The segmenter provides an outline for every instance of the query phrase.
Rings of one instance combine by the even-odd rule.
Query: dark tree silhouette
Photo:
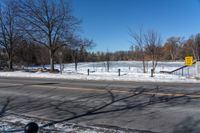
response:
[[[26,37],[32,39],[35,43],[43,45],[49,50],[50,62],[50,67],[51,71],[54,71],[54,60],[56,51],[60,48],[71,43],[69,39],[72,34],[77,30],[78,26],[81,23],[73,16],[72,15],[70,5],[67,0],[56,0],[58,1],[50,0],[22,0],[20,5],[21,5],[20,17],[22,18],[23,27],[22,28],[25,32],[26,33]]]

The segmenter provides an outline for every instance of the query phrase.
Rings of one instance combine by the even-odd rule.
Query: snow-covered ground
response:
[[[143,81],[150,82],[200,82],[200,81],[195,78],[195,65],[191,67],[185,68],[183,71],[183,77],[182,74],[182,70],[179,71],[174,74],[164,74],[159,72],[162,71],[171,71],[180,67],[184,65],[184,62],[159,62],[156,69],[156,72],[153,77],[150,76],[151,66],[151,62],[148,62],[147,69],[147,73],[143,73],[143,71],[142,62],[136,61],[114,61],[110,62],[110,68],[108,73],[107,71],[106,62],[97,62],[79,63],[77,73],[75,70],[74,63],[70,64],[64,64],[64,69],[62,74],[54,74],[46,72],[42,72],[30,73],[21,71],[9,72],[0,72],[0,77],[22,77],[43,78],[47,78],[68,79],[72,79],[93,80],[109,80],[114,81],[112,80],[119,81],[132,81],[145,82]],[[37,66],[35,67],[29,67],[29,69],[32,69],[41,68],[43,67]],[[55,65],[55,69],[60,69],[60,65]],[[118,76],[118,72],[119,68],[121,72],[121,76]],[[90,72],[89,76],[88,74],[88,68]],[[47,64],[46,68],[50,68]]]
[[[149,132],[135,130],[131,129],[124,129],[117,127],[116,128],[112,127],[109,128],[105,127],[87,126],[74,124],[66,122],[64,122],[51,125],[53,126],[43,127],[43,125],[50,123],[52,122],[50,121],[45,120],[41,120],[34,118],[26,117],[24,116],[8,115],[10,116],[5,116],[0,119],[0,132],[3,133],[13,132],[22,133],[24,132],[24,128],[28,123],[33,122],[37,123],[40,128],[40,132],[45,133],[142,133],[147,133]]]

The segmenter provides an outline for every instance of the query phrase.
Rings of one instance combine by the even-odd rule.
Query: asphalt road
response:
[[[124,82],[92,81],[66,80],[42,79],[16,78],[0,78],[0,119],[3,119],[4,116],[12,114],[40,118],[40,119],[51,120],[56,123],[67,121],[84,125],[91,125],[95,126],[133,129],[147,131],[167,133],[196,133],[200,131],[200,84],[161,83]]]

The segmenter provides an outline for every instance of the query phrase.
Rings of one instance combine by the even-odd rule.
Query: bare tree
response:
[[[156,68],[158,59],[159,59],[160,53],[161,49],[160,51],[161,45],[161,37],[157,32],[153,31],[148,31],[145,35],[146,51],[151,58],[152,62],[152,69],[154,74]]]
[[[192,46],[191,49],[192,47],[192,52],[195,59],[198,60],[200,59],[200,34],[195,35],[197,36],[192,36],[191,38],[192,42]]]
[[[35,55],[36,53],[36,57],[39,64],[43,66],[44,69],[46,64],[47,65],[49,62],[49,58],[48,53],[49,55],[48,49],[47,49],[43,46],[39,46],[41,47],[36,48],[35,52],[36,51]]]
[[[56,0],[58,1],[52,0],[21,0],[21,11],[20,16],[22,19],[23,26],[22,28],[25,32],[27,37],[33,40],[35,43],[44,45],[49,51],[50,61],[50,67],[51,71],[54,71],[54,60],[55,52],[60,48],[66,45],[69,45],[69,38],[74,32],[77,29],[80,22],[71,14],[71,10],[69,2],[66,0]]]
[[[179,37],[170,37],[169,40],[168,38],[166,43],[168,44],[169,48],[169,52],[172,60],[176,60],[178,55],[178,50],[179,46],[183,43],[182,42],[183,39]]]
[[[5,48],[6,54],[7,52],[8,62],[8,66],[9,70],[12,70],[13,68],[13,58],[14,50],[17,44],[18,39],[20,35],[18,34],[20,33],[17,29],[17,22],[18,18],[17,16],[18,10],[18,6],[16,2],[16,0],[10,0],[8,1],[3,1],[5,2],[1,4],[0,13],[0,45]]]
[[[106,67],[108,73],[110,70],[110,62],[111,58],[110,55],[111,57],[109,50],[107,49],[106,55],[105,60],[106,58]]]
[[[138,32],[134,32],[131,30],[130,29],[129,33],[133,40],[132,45],[135,46],[133,45],[137,46],[137,50],[141,53],[142,62],[143,66],[143,72],[146,73],[146,66],[145,51],[145,38],[142,28],[140,28]]]
[[[72,49],[72,57],[75,64],[75,71],[77,71],[78,67],[78,63],[79,61],[82,57],[79,56],[83,56],[83,51],[87,51],[86,50],[91,48],[95,46],[94,42],[93,41],[93,40],[86,39],[82,39],[79,37],[73,37],[70,42],[72,43],[70,44],[72,44],[70,48]]]

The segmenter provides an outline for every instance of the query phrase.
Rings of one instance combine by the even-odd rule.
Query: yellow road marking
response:
[[[140,92],[138,91],[134,92],[130,92],[126,90],[110,90],[111,92],[120,93],[130,94],[131,93],[138,94],[140,93],[145,95],[149,95],[164,96],[170,96],[177,97],[186,96],[188,97],[197,99],[200,98],[200,95],[195,95],[191,94],[181,93],[173,92],[175,93],[169,92]],[[109,90],[103,89],[105,90],[90,88],[85,88],[71,87],[57,86],[41,85],[27,85],[29,86],[43,88],[53,88],[60,89],[73,90],[86,91],[101,92],[105,92]],[[4,83],[0,83],[0,84],[7,85],[23,85],[25,84],[20,84]]]
[[[104,90],[91,88],[85,88],[71,87],[67,87],[55,86],[41,85],[30,85],[34,87],[47,88],[51,88],[62,89],[73,90],[88,91],[104,92],[109,91],[105,89]],[[120,90],[110,90],[113,92],[125,93],[129,93],[131,92]]]
[[[176,97],[181,96],[187,96],[187,94],[181,93],[169,93],[165,92],[167,93],[161,92],[144,92],[144,94],[151,95],[165,96],[178,96]]]
[[[196,95],[183,93],[169,93],[165,92],[167,93],[163,92],[145,92],[142,94],[151,95],[164,96],[169,96],[178,97],[187,96],[185,97],[195,98],[198,99],[196,98],[200,98],[200,95]]]
[[[175,93],[163,92],[141,92],[137,91],[135,92],[131,92],[124,90],[110,90],[111,92],[122,93],[131,94],[129,93],[139,94],[139,93],[147,95],[165,96],[170,96],[177,97],[186,96],[192,98],[200,98],[200,95],[195,95],[183,93],[179,93],[173,92]],[[51,88],[65,89],[70,90],[75,90],[86,91],[105,92],[109,90],[103,90],[91,88],[83,88],[67,87],[55,86],[39,85],[31,85],[35,87]]]

